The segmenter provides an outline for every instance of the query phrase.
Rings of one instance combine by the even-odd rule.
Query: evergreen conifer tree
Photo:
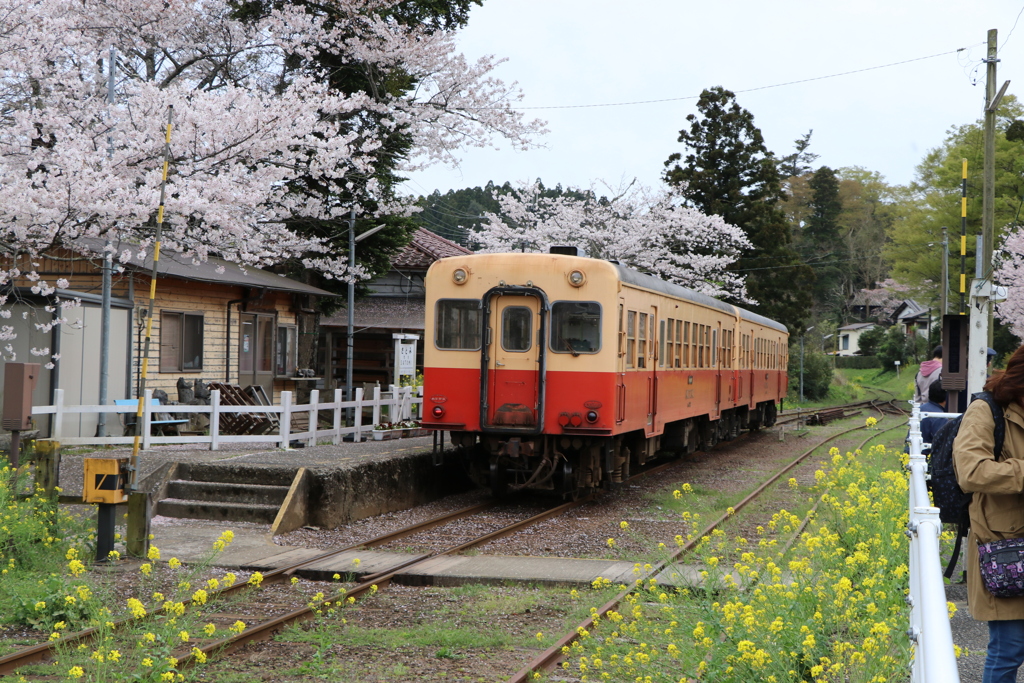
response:
[[[777,161],[765,146],[761,132],[755,125],[753,115],[738,105],[732,92],[718,86],[702,91],[697,106],[699,113],[686,116],[691,127],[680,131],[678,141],[684,143],[689,150],[685,157],[680,153],[673,153],[666,161],[664,179],[690,205],[708,214],[716,214],[745,231],[753,246],[731,268],[747,276],[747,292],[758,302],[754,310],[787,325],[792,332],[801,330],[810,305],[810,292],[814,272],[800,261],[791,244],[790,226],[779,204],[784,198]]]

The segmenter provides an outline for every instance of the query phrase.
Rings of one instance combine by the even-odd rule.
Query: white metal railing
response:
[[[281,391],[280,405],[252,405],[240,406],[222,405],[219,390],[212,390],[210,405],[153,405],[151,388],[146,390],[142,418],[142,449],[149,449],[152,445],[169,444],[209,444],[209,450],[218,450],[222,444],[241,443],[276,443],[281,449],[287,449],[291,441],[303,441],[308,446],[316,445],[318,440],[330,438],[333,444],[340,444],[344,436],[352,434],[355,441],[362,441],[365,434],[381,421],[382,412],[386,411],[389,422],[411,420],[416,406],[422,403],[422,387],[391,387],[390,396],[383,396],[378,385],[370,399],[364,398],[363,388],[356,388],[354,401],[342,401],[342,389],[335,389],[333,401],[321,403],[318,390],[312,390],[308,404],[292,404],[293,392]],[[63,389],[55,389],[53,406],[33,406],[32,415],[53,415],[51,438],[67,446],[90,445],[121,445],[134,443],[134,436],[63,436],[63,423],[65,415],[86,413],[135,414],[138,405],[65,405]],[[196,413],[209,415],[208,433],[203,435],[150,435],[154,412],[179,414]],[[220,434],[220,415],[239,413],[276,414],[279,427],[276,434]],[[298,414],[309,414],[308,428],[299,432],[292,432],[292,416]],[[319,429],[319,411],[332,411],[333,425],[328,429]],[[354,410],[353,425],[342,425],[342,412],[346,410]],[[366,407],[372,409],[372,421],[363,423],[363,411]]]
[[[909,636],[917,648],[912,666],[912,682],[917,683],[960,683],[947,607],[940,552],[940,536],[942,529],[938,508],[931,506],[926,483],[927,461],[922,452],[923,445],[919,422],[925,417],[957,417],[959,413],[921,413],[919,404],[913,404],[909,425],[909,513],[908,534],[910,541],[909,574],[910,591],[908,600],[911,610]]]

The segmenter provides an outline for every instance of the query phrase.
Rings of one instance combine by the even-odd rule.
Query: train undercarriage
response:
[[[574,500],[599,488],[613,488],[629,479],[631,472],[655,459],[679,456],[714,447],[718,442],[733,440],[744,430],[754,430],[775,425],[777,414],[775,402],[764,402],[751,409],[744,407],[723,411],[718,421],[700,416],[667,423],[662,434],[648,437],[641,431],[609,436],[576,434],[523,436],[491,433],[451,432],[451,443],[460,448],[466,459],[470,476],[479,486],[490,488],[494,497],[502,497],[521,490],[540,491]]]

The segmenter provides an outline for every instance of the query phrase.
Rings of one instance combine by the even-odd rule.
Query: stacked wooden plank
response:
[[[219,414],[220,426],[220,433],[240,435],[251,434],[265,434],[275,429],[277,421],[275,415],[268,413],[243,413],[223,412]],[[209,386],[211,390],[218,390],[220,394],[220,402],[222,406],[251,406],[260,405],[250,392],[237,385],[217,382],[211,382]]]

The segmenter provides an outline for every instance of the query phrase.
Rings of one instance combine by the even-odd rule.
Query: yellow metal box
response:
[[[117,504],[127,502],[127,496],[124,490],[127,484],[126,470],[129,458],[84,458],[84,467],[83,502],[88,503],[98,503]]]

